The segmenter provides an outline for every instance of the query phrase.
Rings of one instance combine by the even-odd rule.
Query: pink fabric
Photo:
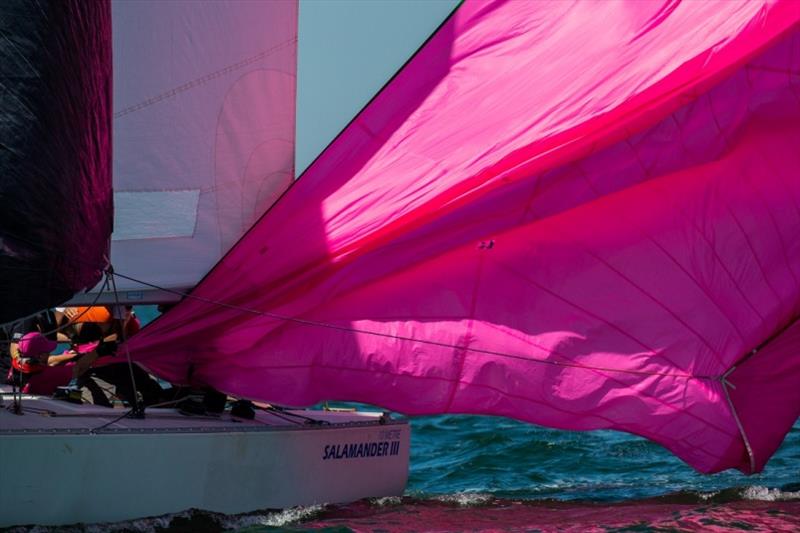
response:
[[[30,357],[38,356],[42,354],[48,354],[57,347],[57,343],[46,338],[45,336],[38,332],[29,332],[20,339],[18,345],[19,350],[22,355]]]
[[[800,346],[800,320],[777,336],[737,366],[728,379],[732,385],[730,394],[742,424],[744,432],[754,452],[753,462],[756,470],[761,470],[769,458],[778,449],[784,437],[780,432],[770,431],[770,427],[790,428],[800,415],[800,388],[797,377],[800,373],[800,358],[797,351]],[[747,471],[750,467],[750,459],[746,451],[742,448],[740,469]]]
[[[41,372],[30,376],[30,378],[23,392],[33,394],[49,396],[53,394],[58,386],[67,386],[73,376],[73,368],[77,362],[71,361],[54,367],[47,367]],[[112,364],[121,362],[121,358],[110,356],[99,358],[92,363],[91,368],[97,368]]]
[[[199,298],[186,300],[130,341],[134,358],[167,380],[205,382],[231,394],[302,406],[326,399],[364,401],[411,414],[454,412],[495,414],[566,429],[613,428],[649,437],[705,473],[735,467],[751,472],[742,436],[721,377],[746,355],[796,319],[800,310],[800,71],[800,4],[792,2],[598,2],[466,2],[407,66],[192,293]],[[791,425],[791,415],[762,413],[761,422],[769,442],[752,439],[758,470]],[[791,372],[783,386],[800,388],[800,377]],[[793,336],[774,358],[792,355]],[[748,403],[760,385],[733,401]],[[759,367],[757,354],[746,367]]]
[[[99,346],[100,342],[99,341],[90,342],[74,346],[77,353],[83,354],[88,353],[95,350]]]

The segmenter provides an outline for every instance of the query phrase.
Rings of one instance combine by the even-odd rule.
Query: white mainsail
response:
[[[288,2],[117,2],[112,3],[114,70],[114,155],[115,226],[112,238],[111,261],[119,273],[163,287],[180,290],[193,286],[219,259],[258,215],[290,184],[293,177],[297,4]],[[141,285],[122,279],[116,281],[120,290],[141,289]],[[126,297],[136,301],[136,293]]]
[[[294,180],[296,153],[301,172],[431,34],[457,2],[365,4],[361,2],[298,3],[294,1],[126,2],[112,1],[114,70],[114,147],[113,156],[115,219],[110,261],[118,275],[116,282],[120,300],[131,303],[176,301],[180,295],[153,288],[183,292],[194,286]],[[98,296],[101,285],[71,301],[109,303],[117,299],[109,290]]]

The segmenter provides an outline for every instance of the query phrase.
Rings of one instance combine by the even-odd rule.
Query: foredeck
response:
[[[12,403],[11,388],[0,385],[0,434],[73,433],[126,433],[175,432],[188,433],[269,431],[334,427],[339,428],[354,425],[396,423],[383,417],[381,412],[309,410],[271,410],[257,409],[255,419],[249,420],[233,417],[228,410],[218,416],[181,414],[176,408],[147,408],[143,419],[127,418],[128,409],[103,407],[87,404],[80,405],[60,400],[30,395],[22,395],[22,415],[13,414],[9,409]]]

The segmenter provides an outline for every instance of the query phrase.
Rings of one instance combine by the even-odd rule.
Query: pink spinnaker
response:
[[[780,1],[726,2],[465,2],[422,49],[197,287],[192,295],[129,342],[136,360],[168,380],[205,383],[232,394],[295,406],[326,400],[364,401],[407,413],[485,413],[566,429],[613,428],[652,438],[704,473],[734,467],[746,472],[760,471],[800,413],[800,94],[800,3]]]

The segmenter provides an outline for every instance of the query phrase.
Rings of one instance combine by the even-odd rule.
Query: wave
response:
[[[625,520],[662,527],[671,516],[679,516],[684,523],[727,520],[744,525],[778,526],[789,520],[788,525],[800,527],[800,518],[790,518],[800,516],[800,482],[779,488],[751,485],[713,491],[681,491],[650,498],[612,502],[593,500],[567,500],[556,498],[500,498],[489,492],[475,489],[446,494],[375,498],[344,505],[322,505],[294,508],[278,511],[266,510],[237,515],[227,515],[193,509],[178,513],[123,522],[53,528],[41,526],[9,528],[6,533],[76,533],[127,532],[244,531],[255,533],[263,531],[309,529],[332,527],[361,530],[364,524],[376,525],[388,521],[395,523],[398,530],[410,530],[426,524],[445,531],[458,529],[455,522],[480,524],[491,516],[500,529],[511,528],[520,521],[530,525],[549,525],[557,529],[570,522],[585,520],[585,525]]]

